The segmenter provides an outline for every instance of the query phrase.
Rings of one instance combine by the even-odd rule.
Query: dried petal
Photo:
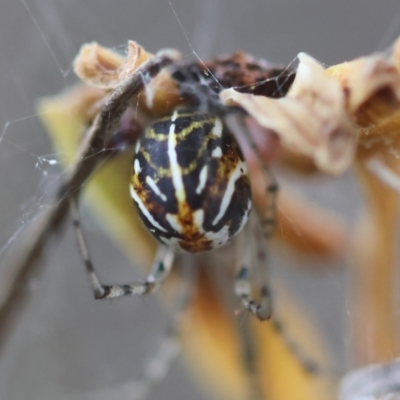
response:
[[[399,109],[400,103],[400,75],[395,65],[378,54],[366,57],[363,57],[350,62],[337,65],[327,69],[326,73],[330,76],[334,77],[340,84],[346,96],[346,109],[349,114],[353,116],[358,126],[365,128],[369,128],[385,121],[389,118]]]
[[[221,92],[221,99],[226,104],[239,104],[262,126],[273,131],[280,137],[283,147],[295,152],[311,157],[319,168],[326,172],[334,174],[342,173],[352,162],[355,149],[357,136],[353,125],[344,108],[344,95],[340,86],[336,81],[325,74],[323,66],[308,55],[299,54],[300,62],[296,78],[286,97],[279,99],[272,99],[260,96],[239,93],[232,89]]]
[[[133,41],[128,41],[128,53],[126,58],[112,50],[101,46],[95,42],[89,43],[82,46],[74,62],[74,71],[82,81],[92,86],[103,89],[110,90],[115,89],[121,81],[125,79],[130,75],[145,61],[154,55],[147,52],[139,45]]]

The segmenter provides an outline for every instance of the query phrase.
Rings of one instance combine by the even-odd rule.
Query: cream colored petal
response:
[[[227,105],[238,104],[244,108],[260,125],[275,132],[279,136],[283,147],[291,151],[308,156],[313,159],[318,167],[323,171],[333,174],[340,174],[349,166],[353,159],[357,137],[353,125],[344,108],[345,100],[343,92],[339,84],[332,78],[325,74],[323,66],[311,57],[305,54],[299,54],[300,63],[295,81],[286,97],[278,99],[274,99],[248,94],[239,93],[233,89],[224,90],[221,94],[221,99]]]
[[[337,80],[340,84],[346,96],[346,109],[356,122],[359,127],[368,128],[384,122],[389,118],[399,109],[400,103],[400,74],[393,62],[384,58],[379,55],[372,55],[367,57],[363,57],[355,60],[337,65],[327,69],[326,73]]]

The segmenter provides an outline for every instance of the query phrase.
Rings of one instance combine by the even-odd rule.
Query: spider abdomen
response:
[[[212,249],[227,242],[242,229],[246,222],[251,208],[251,193],[247,168],[238,144],[232,134],[229,133],[219,117],[207,113],[190,110],[177,110],[171,116],[158,120],[146,130],[136,145],[130,191],[143,223],[156,238],[168,246],[191,252],[198,252]]]

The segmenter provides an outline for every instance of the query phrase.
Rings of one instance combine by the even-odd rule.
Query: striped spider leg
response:
[[[276,200],[278,188],[276,181],[268,167],[263,163],[263,174],[266,190],[266,194],[263,206],[261,210],[255,209],[256,213],[253,213],[242,237],[241,246],[243,250],[235,281],[235,293],[241,299],[243,306],[260,320],[266,320],[271,318],[272,312],[272,304],[269,280],[267,253],[268,240],[272,236],[276,222]],[[250,151],[255,152],[251,137],[249,137],[248,133],[243,121],[243,116],[238,113],[228,113],[224,119],[232,133],[234,134],[242,149],[248,148]],[[259,286],[259,299],[258,303],[252,296],[252,287],[251,278],[252,272],[256,272],[261,283]],[[253,149],[249,149],[250,145]]]
[[[235,293],[241,300],[243,307],[257,317],[261,321],[269,319],[272,313],[269,285],[267,279],[266,268],[264,268],[261,278],[263,283],[259,289],[260,295],[260,300],[256,301],[252,296],[253,286],[251,280],[255,268],[260,268],[260,264],[264,264],[258,259],[254,259],[254,253],[258,256],[264,256],[266,250],[255,244],[254,225],[254,213],[252,213],[249,221],[243,233],[238,241],[241,248],[241,256],[238,261],[234,287]]]
[[[315,374],[319,373],[320,369],[319,365],[305,353],[298,344],[295,339],[288,335],[282,322],[273,310],[272,294],[270,290],[269,275],[268,250],[268,242],[272,235],[276,224],[276,216],[278,185],[273,174],[268,165],[259,154],[256,146],[244,122],[243,116],[236,114],[226,116],[226,123],[235,135],[242,148],[247,148],[248,152],[253,154],[258,160],[263,172],[266,195],[264,197],[264,203],[261,209],[252,214],[248,226],[249,232],[246,237],[248,244],[244,243],[245,251],[249,254],[243,254],[243,260],[242,268],[237,275],[235,289],[250,307],[258,307],[257,312],[264,310],[266,317],[271,319],[275,329],[282,337],[285,342],[288,349],[298,360],[303,369],[311,374]],[[250,268],[246,265],[252,265],[254,270],[257,274],[257,280],[261,280],[260,295],[260,301],[257,305],[251,297]],[[251,228],[254,232],[250,232]]]
[[[247,311],[256,316],[260,321],[264,321],[270,318],[272,311],[271,300],[269,296],[263,296],[263,291],[260,290],[259,302],[253,299],[252,295],[254,291],[254,282],[258,282],[255,276],[260,276],[264,286],[268,290],[265,280],[265,268],[260,259],[259,254],[260,250],[265,252],[264,248],[260,246],[258,239],[256,230],[259,226],[258,215],[253,211],[243,232],[236,240],[236,277],[234,283],[234,290],[235,294],[241,301],[242,307]],[[242,362],[247,376],[249,392],[249,399],[258,400],[263,398],[261,385],[258,374],[257,363],[257,346],[254,340],[252,325],[248,323],[238,323],[238,330],[240,337]]]
[[[179,357],[181,350],[181,332],[185,325],[186,311],[193,299],[195,293],[194,288],[194,283],[197,277],[196,270],[189,255],[185,257],[182,263],[178,264],[178,274],[175,275],[173,297],[169,303],[168,311],[169,317],[158,342],[154,347],[149,357],[143,362],[139,376],[136,379],[123,384],[92,391],[85,393],[85,398],[91,399],[126,398],[132,400],[147,400],[151,394],[153,388],[164,380],[168,374],[174,362]]]
[[[76,197],[70,197],[71,207],[71,213],[79,247],[94,295],[95,299],[108,299],[132,295],[144,295],[152,292],[160,286],[169,274],[175,257],[174,252],[166,247],[160,244],[157,249],[151,272],[143,283],[139,283],[118,285],[106,285],[102,284],[95,271],[90,255],[89,251],[80,222],[78,203]]]

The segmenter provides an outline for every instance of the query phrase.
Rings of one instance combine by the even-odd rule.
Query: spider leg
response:
[[[245,228],[245,232],[242,236],[243,243],[242,262],[238,270],[235,281],[235,294],[241,298],[243,306],[259,319],[264,320],[270,319],[272,314],[272,304],[267,257],[268,251],[268,241],[273,234],[276,223],[276,204],[278,189],[278,185],[273,174],[265,163],[261,162],[266,191],[264,203],[261,210],[256,209],[257,214],[251,213],[249,222]],[[244,125],[242,118],[238,115],[230,115],[225,118],[226,123],[238,141],[242,149],[248,147],[248,142],[252,147],[252,151],[256,154],[256,148]],[[259,272],[260,289],[259,302],[256,302],[251,295],[252,289],[252,285],[250,281],[250,271],[255,269]],[[256,241],[252,240],[254,230],[256,230]],[[254,260],[253,254],[258,255]],[[258,221],[254,219],[257,215]]]
[[[235,284],[235,292],[242,300],[244,307],[261,320],[270,319],[272,314],[272,301],[269,281],[268,254],[268,240],[272,236],[276,222],[276,199],[278,186],[271,172],[266,168],[264,169],[266,180],[266,203],[262,210],[250,215],[250,220],[246,228],[247,232],[244,233],[243,256],[242,263],[236,277]],[[250,279],[250,273],[251,269],[255,269],[259,273],[260,283],[260,299],[258,303],[251,297],[252,286]],[[252,240],[255,236],[256,240]]]
[[[270,291],[267,276],[267,274],[264,274],[260,288],[260,300],[257,302],[252,296],[252,284],[250,281],[250,275],[254,265],[252,254],[254,254],[253,247],[254,243],[252,239],[253,238],[251,230],[253,225],[250,221],[245,228],[245,230],[238,240],[241,241],[240,246],[242,249],[242,256],[240,265],[239,265],[234,284],[235,294],[241,299],[243,306],[260,320],[270,319],[272,311]]]
[[[264,249],[260,245],[260,239],[264,238],[260,235],[260,224],[255,213],[250,213],[250,220],[246,225],[245,230],[241,236],[237,238],[238,245],[237,249],[243,255],[239,259],[241,263],[235,282],[235,293],[241,297],[243,306],[260,320],[270,319],[272,316],[272,300],[270,294],[268,275],[265,261]],[[252,400],[260,400],[264,397],[262,388],[258,373],[257,344],[254,339],[252,325],[248,322],[241,324],[238,327],[240,333],[243,365],[245,369],[248,380],[249,394],[248,398]],[[260,293],[258,302],[252,298],[251,293],[255,291],[253,282],[260,282],[258,289]],[[242,278],[244,274],[246,279]]]
[[[235,284],[235,292],[242,298],[242,302],[244,306],[261,320],[270,319],[275,329],[281,336],[290,352],[294,355],[306,372],[313,374],[317,374],[321,371],[319,365],[306,354],[292,337],[288,335],[283,323],[273,312],[272,297],[269,284],[268,274],[268,242],[272,235],[276,224],[276,211],[277,203],[278,185],[268,165],[258,153],[257,148],[248,131],[244,123],[243,118],[239,115],[229,115],[225,117],[225,121],[230,129],[237,139],[241,147],[244,148],[251,146],[250,152],[253,152],[262,167],[266,190],[265,202],[261,210],[256,210],[259,220],[255,221],[253,217],[247,225],[247,229],[251,228],[255,229],[255,241],[250,240],[254,235],[244,232],[245,240],[245,248],[243,256],[244,262],[242,268],[238,272]],[[260,295],[260,300],[257,304],[251,296],[251,292],[252,286],[249,279],[249,264],[255,265],[255,271],[259,273],[260,277],[257,281],[261,280]],[[255,259],[251,260],[251,245],[256,245]],[[250,217],[254,216],[253,212]]]
[[[273,303],[269,289],[268,282],[268,256],[267,252],[268,246],[268,241],[272,235],[276,222],[276,199],[278,187],[271,172],[264,166],[264,174],[266,182],[266,189],[267,193],[266,200],[263,210],[258,212],[258,222],[256,218],[252,220],[254,232],[256,251],[252,253],[255,256],[253,262],[257,273],[258,272],[267,279],[264,284],[268,291],[270,304],[271,320],[275,330],[279,333],[290,353],[294,355],[304,370],[311,374],[315,374],[319,372],[319,367],[316,362],[309,357],[298,344],[295,339],[288,334],[282,321],[273,309]]]
[[[170,272],[174,259],[174,252],[162,245],[158,247],[151,272],[143,283],[139,283],[118,285],[106,285],[102,284],[95,271],[90,255],[89,251],[80,222],[78,203],[76,197],[71,197],[71,211],[73,220],[73,224],[77,238],[79,247],[94,295],[95,299],[108,299],[132,295],[144,295],[155,291],[164,281]]]

